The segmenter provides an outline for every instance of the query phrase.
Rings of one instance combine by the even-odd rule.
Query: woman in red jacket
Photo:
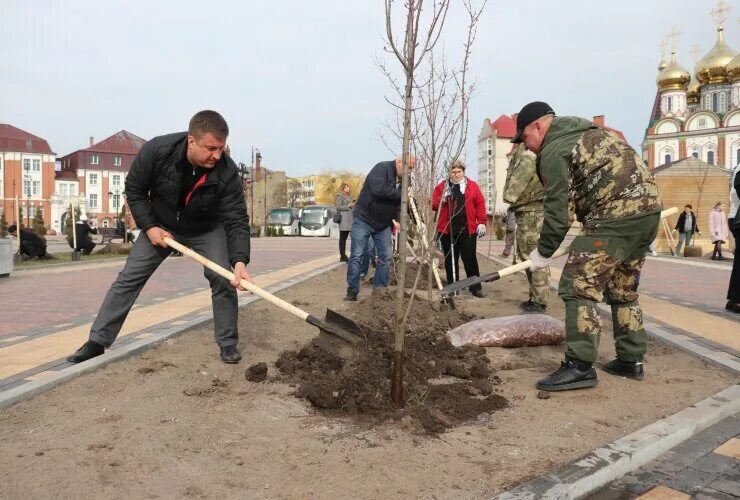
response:
[[[460,279],[459,268],[459,260],[461,256],[467,277],[480,276],[476,253],[476,240],[486,234],[486,220],[485,201],[478,184],[465,176],[465,165],[456,161],[451,168],[449,178],[436,186],[432,199],[432,207],[435,212],[439,210],[437,229],[445,257],[445,265],[448,284]],[[470,291],[476,297],[483,299],[482,284],[470,286]]]

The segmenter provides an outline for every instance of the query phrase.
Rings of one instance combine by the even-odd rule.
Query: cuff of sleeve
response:
[[[245,264],[245,266],[249,264],[250,259],[247,257],[239,257],[231,260],[231,264],[232,268],[235,267],[236,263],[241,262]]]

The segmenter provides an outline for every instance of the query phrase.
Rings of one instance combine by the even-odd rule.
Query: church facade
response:
[[[672,52],[670,61],[661,61],[658,67],[657,85],[658,89],[642,147],[643,159],[651,169],[693,156],[709,164],[731,170],[740,164],[740,55],[725,42],[723,26],[717,28],[717,39],[713,47],[696,65],[691,73],[678,64],[676,50]]]

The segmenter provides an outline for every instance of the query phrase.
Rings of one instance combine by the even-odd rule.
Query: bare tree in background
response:
[[[296,179],[289,179],[287,183],[287,200],[288,206],[292,207],[296,207],[298,205],[298,201],[304,197],[304,191],[302,183]]]

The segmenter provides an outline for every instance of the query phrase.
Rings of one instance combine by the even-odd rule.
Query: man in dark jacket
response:
[[[97,244],[91,240],[90,234],[97,234],[97,229],[90,227],[87,216],[81,215],[79,220],[75,224],[75,234],[76,246],[75,250],[83,253],[83,255],[90,255]]]
[[[19,252],[21,256],[28,259],[37,258],[47,258],[47,246],[43,239],[30,229],[26,228],[22,228],[20,233],[19,244]],[[18,237],[17,226],[18,225],[14,224],[8,227],[8,232],[14,237]]]
[[[531,271],[547,268],[569,229],[569,199],[573,203],[577,220],[583,224],[583,231],[573,241],[561,275],[558,292],[565,304],[565,360],[559,369],[536,383],[539,390],[554,391],[591,387],[597,385],[597,375],[593,365],[597,357],[601,330],[600,317],[596,304],[604,299],[611,307],[617,358],[601,367],[608,373],[639,380],[644,376],[642,363],[648,344],[637,293],[640,272],[650,244],[657,234],[662,206],[654,180],[638,155],[624,140],[584,119],[575,117],[557,117],[548,104],[539,101],[527,104],[517,116],[517,133],[512,142],[520,142],[537,155],[537,172],[544,187],[544,220],[537,248],[530,253]]]
[[[252,280],[246,268],[250,256],[249,222],[240,178],[235,164],[223,151],[229,131],[227,123],[219,113],[206,110],[198,113],[191,119],[188,132],[177,133],[156,137],[144,144],[132,165],[126,180],[127,200],[136,224],[147,236],[137,238],[124,267],[108,292],[90,331],[89,340],[67,360],[76,363],[101,355],[115,340],[129,311],[147,280],[172,251],[163,240],[167,236],[189,246],[212,261],[226,268],[233,267],[235,278],[231,283],[208,269],[204,272],[211,286],[215,334],[222,362],[235,364],[242,358],[237,348],[238,339],[237,322],[238,307],[236,289],[243,290],[239,283],[241,279]]]
[[[676,256],[680,256],[680,251],[683,244],[687,247],[691,245],[692,240],[695,233],[701,235],[698,226],[696,216],[692,210],[692,204],[687,204],[679,217],[674,230],[679,233],[679,240],[676,246],[675,251]]]
[[[401,198],[401,178],[403,174],[403,161],[400,157],[393,161],[380,162],[373,167],[365,180],[353,212],[353,222],[351,230],[351,251],[348,264],[347,277],[348,288],[344,300],[355,301],[359,292],[362,257],[369,249],[371,237],[374,243],[377,254],[377,266],[373,281],[373,288],[384,288],[388,286],[389,266],[392,252],[391,233],[391,226],[399,217]],[[416,158],[409,156],[408,169],[413,170]]]

